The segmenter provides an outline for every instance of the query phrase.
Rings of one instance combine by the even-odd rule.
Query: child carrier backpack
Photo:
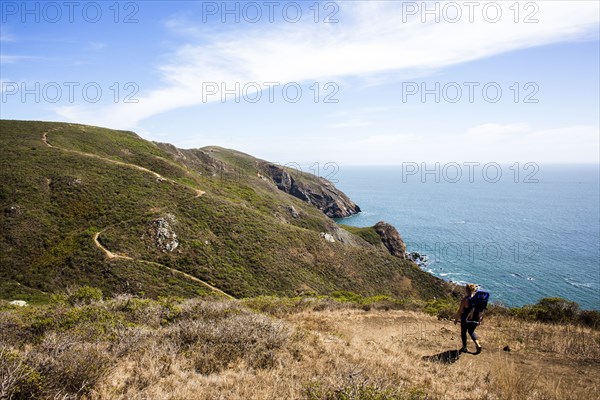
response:
[[[489,293],[484,291],[477,291],[469,300],[469,306],[471,309],[470,313],[467,315],[466,322],[469,323],[480,324],[483,318],[483,314],[487,307],[488,302],[489,298]]]

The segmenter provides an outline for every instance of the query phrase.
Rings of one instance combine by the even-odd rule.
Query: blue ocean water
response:
[[[474,282],[491,292],[492,300],[511,307],[534,303],[543,297],[562,297],[579,303],[583,309],[600,309],[600,194],[598,166],[541,166],[534,168],[504,166],[488,169],[484,175],[482,167],[474,167],[470,177],[468,167],[461,166],[462,177],[458,178],[458,168],[441,166],[438,173],[421,174],[422,168],[416,174],[413,167],[341,167],[336,176],[336,185],[361,207],[362,213],[337,222],[357,226],[370,226],[381,220],[391,223],[397,228],[409,249],[428,256],[428,262],[422,268],[439,277],[456,282]],[[426,166],[430,171],[435,169],[432,164]]]

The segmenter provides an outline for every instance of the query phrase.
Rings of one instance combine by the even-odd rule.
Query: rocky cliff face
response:
[[[383,244],[388,250],[391,254],[402,259],[406,259],[406,246],[400,235],[394,226],[390,224],[380,221],[374,227],[375,231],[380,237]]]
[[[272,181],[278,189],[318,208],[330,218],[343,218],[359,213],[361,208],[350,200],[344,193],[339,190],[328,180],[303,173],[252,157],[246,154],[222,148],[211,146],[200,149],[183,150],[167,143],[154,143],[161,149],[169,153],[174,160],[185,165],[194,170],[209,176],[232,176],[237,174],[237,178],[247,179],[252,175],[267,181]]]
[[[360,207],[350,200],[344,193],[340,191],[330,182],[322,178],[307,179],[299,173],[295,174],[277,165],[265,162],[262,166],[264,172],[275,184],[279,189],[322,210],[325,214],[331,218],[341,218],[350,216],[360,212]]]

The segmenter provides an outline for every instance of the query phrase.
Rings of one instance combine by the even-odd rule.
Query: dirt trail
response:
[[[175,185],[182,186],[195,192],[194,198],[201,197],[205,192],[187,185],[175,181],[169,178],[166,178],[152,170],[133,164],[123,162],[100,156],[75,150],[65,149],[53,145],[48,142],[48,133],[59,130],[61,128],[54,128],[42,133],[41,141],[48,147],[85,156],[102,160],[116,165],[120,165],[132,168],[149,173],[162,181],[166,181]],[[234,297],[228,294],[208,283],[202,280],[184,272],[159,263],[139,259],[135,259],[131,257],[111,252],[100,243],[99,238],[100,235],[106,228],[94,234],[93,239],[94,245],[102,251],[108,259],[121,259],[128,260],[150,264],[166,269],[174,273],[178,274],[203,285],[210,289],[223,295],[230,299],[234,299]]]
[[[196,199],[206,193],[203,191],[163,176],[156,172],[144,167],[137,165],[116,160],[90,153],[86,153],[81,151],[61,148],[53,145],[48,142],[48,133],[59,130],[61,128],[54,128],[42,133],[42,141],[46,146],[64,151],[73,153],[105,161],[114,164],[136,169],[140,171],[146,172],[151,174],[161,181],[165,181],[175,185],[181,186],[187,189],[194,191]]]
[[[114,253],[109,250],[105,247],[99,242],[99,235],[105,230],[98,232],[93,236],[94,244],[105,254],[107,258],[112,259],[121,259],[134,261],[148,264],[158,266],[162,268],[183,276],[191,280],[201,284],[205,286],[213,291],[217,292],[225,296],[230,299],[234,299],[234,297],[221,290],[205,281],[184,272],[167,266],[159,263],[145,260],[141,259],[136,259],[125,255]]]
[[[104,247],[98,240],[99,236],[103,231],[101,231],[94,234],[93,238],[94,244],[101,250],[103,251],[107,258],[112,259],[119,259],[134,260],[131,257],[113,253]]]

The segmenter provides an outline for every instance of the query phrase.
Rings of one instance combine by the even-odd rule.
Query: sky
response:
[[[204,1],[42,2],[2,1],[0,41],[1,118],[73,122],[134,131],[146,139],[192,148],[214,145],[232,148],[275,162],[308,164],[333,162],[342,165],[398,165],[405,162],[599,163],[600,143],[600,1],[457,1],[453,2],[369,1]]]

